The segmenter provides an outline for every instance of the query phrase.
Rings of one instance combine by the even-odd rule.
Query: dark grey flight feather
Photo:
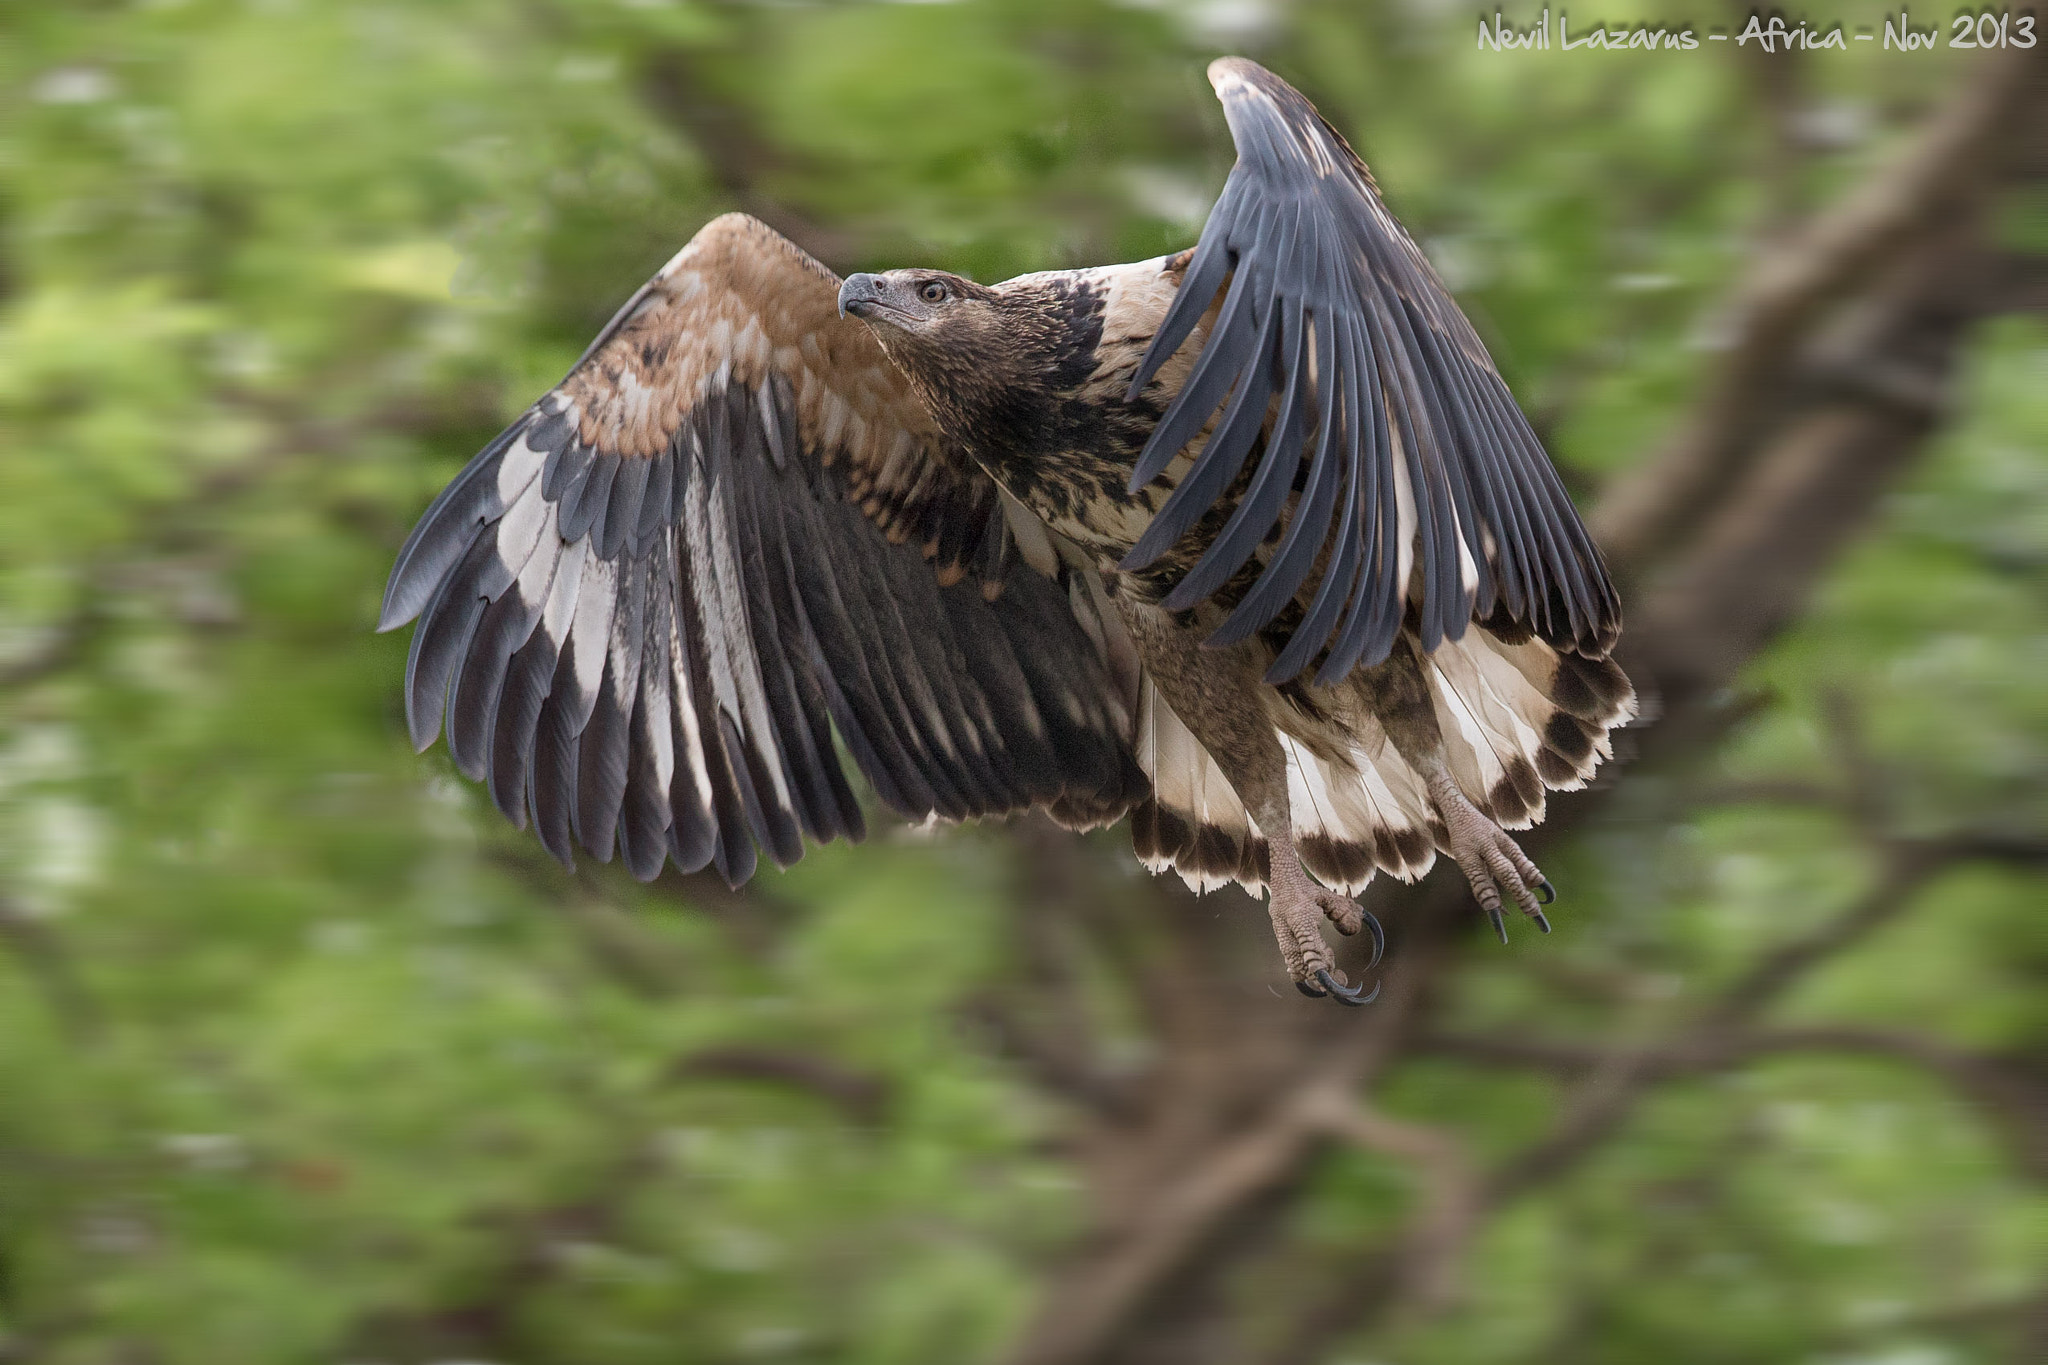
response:
[[[1416,629],[1425,652],[1461,635],[1475,617],[1524,625],[1552,645],[1602,655],[1619,633],[1619,602],[1596,550],[1547,459],[1476,335],[1417,247],[1381,203],[1368,171],[1337,132],[1292,88],[1251,62],[1227,58],[1210,69],[1240,156],[1204,228],[1182,285],[1146,351],[1128,390],[1134,401],[1222,293],[1222,304],[1188,379],[1163,414],[1130,477],[1133,492],[1156,479],[1221,408],[1215,431],[1121,567],[1140,570],[1158,559],[1232,487],[1255,448],[1269,394],[1279,391],[1282,405],[1247,489],[1222,531],[1166,601],[1171,610],[1195,606],[1238,572],[1283,521],[1281,542],[1212,642],[1233,643],[1272,623],[1328,554],[1312,604],[1267,678],[1282,683],[1321,657],[1316,680],[1326,684],[1386,657],[1407,616],[1409,583],[1398,575],[1397,460],[1415,502]],[[1286,495],[1306,460],[1305,491],[1290,516]],[[1461,582],[1460,548],[1476,570],[1476,584]],[[1324,381],[1310,377],[1309,345]]]
[[[445,727],[457,768],[486,785],[499,808],[566,862],[574,845],[650,879],[668,859],[689,871],[710,864],[735,885],[753,873],[759,852],[786,866],[813,840],[864,836],[866,825],[834,744],[834,730],[884,802],[908,817],[966,818],[1046,805],[1112,821],[1148,793],[1101,657],[1068,607],[1065,587],[1010,553],[994,486],[932,424],[860,323],[836,313],[837,278],[759,223],[733,214],[712,224],[615,317],[563,382],[489,444],[431,505],[399,554],[387,589],[380,628],[418,619],[405,687],[409,728],[421,748]],[[751,353],[714,346],[750,326],[774,343]],[[842,367],[803,373],[810,355]]]

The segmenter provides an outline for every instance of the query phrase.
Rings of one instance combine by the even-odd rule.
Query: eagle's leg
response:
[[[1441,731],[1413,642],[1403,635],[1385,662],[1360,672],[1373,709],[1398,753],[1423,779],[1442,829],[1433,830],[1440,849],[1450,855],[1463,871],[1475,897],[1504,943],[1507,937],[1502,913],[1504,899],[1514,901],[1546,934],[1550,927],[1540,907],[1554,901],[1554,890],[1542,873],[1503,829],[1470,802],[1449,771]]]
[[[1283,960],[1298,989],[1313,996],[1333,995],[1346,1004],[1363,1004],[1372,997],[1344,981],[1320,929],[1326,917],[1345,935],[1355,934],[1370,922],[1377,948],[1381,940],[1379,924],[1352,899],[1315,883],[1301,863],[1292,838],[1286,757],[1263,702],[1262,663],[1247,644],[1214,651],[1199,649],[1197,632],[1179,625],[1162,609],[1118,595],[1117,603],[1148,671],[1175,714],[1214,759],[1269,844],[1268,909]]]

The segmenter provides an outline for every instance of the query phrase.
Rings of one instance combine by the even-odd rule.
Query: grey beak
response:
[[[876,276],[865,273],[857,273],[848,277],[843,283],[838,296],[838,310],[842,317],[850,313],[857,317],[864,316],[867,311],[866,306],[879,298],[881,291],[881,282]]]

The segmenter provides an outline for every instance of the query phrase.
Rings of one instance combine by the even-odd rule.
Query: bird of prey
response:
[[[786,867],[813,841],[865,833],[841,750],[891,810],[950,821],[1037,808],[1074,830],[1129,820],[1140,860],[1196,885],[1264,888],[1285,968],[1303,993],[1360,1003],[1321,930],[1380,929],[1351,898],[1379,871],[1412,880],[1448,853],[1497,929],[1510,902],[1543,926],[1551,886],[1506,833],[1541,819],[1546,790],[1583,786],[1634,708],[1630,683],[1611,661],[1620,608],[1599,554],[1480,340],[1345,140],[1290,85],[1251,61],[1226,58],[1208,68],[1239,157],[1193,249],[1133,264],[1030,274],[991,286],[931,268],[839,277],[760,221],[735,213],[712,220],[621,308],[566,377],[480,452],[430,506],[396,559],[380,628],[417,620],[404,686],[412,739],[424,750],[444,726],[454,764],[565,862],[576,845],[650,879],[669,861],[744,883],[762,853]]]

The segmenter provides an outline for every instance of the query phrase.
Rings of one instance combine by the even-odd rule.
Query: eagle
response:
[[[403,685],[410,733],[421,751],[444,729],[454,765],[566,864],[577,846],[651,880],[667,863],[744,884],[761,856],[788,867],[815,841],[863,838],[867,825],[847,759],[883,805],[909,819],[957,821],[1034,809],[1077,831],[1128,820],[1139,860],[1203,890],[1233,882],[1264,893],[1285,969],[1303,994],[1359,1004],[1371,997],[1337,968],[1322,924],[1384,944],[1379,925],[1352,898],[1379,872],[1414,880],[1448,853],[1501,937],[1508,903],[1546,932],[1553,887],[1507,833],[1542,819],[1546,792],[1583,786],[1634,709],[1632,686],[1611,659],[1622,616],[1600,554],[1480,339],[1344,138],[1292,86],[1248,59],[1210,65],[1238,158],[1193,248],[1133,264],[1033,273],[990,286],[934,268],[837,275],[760,221],[736,212],[712,220],[622,306],[567,375],[476,455],[421,516],[390,572],[379,629],[416,621]]]

